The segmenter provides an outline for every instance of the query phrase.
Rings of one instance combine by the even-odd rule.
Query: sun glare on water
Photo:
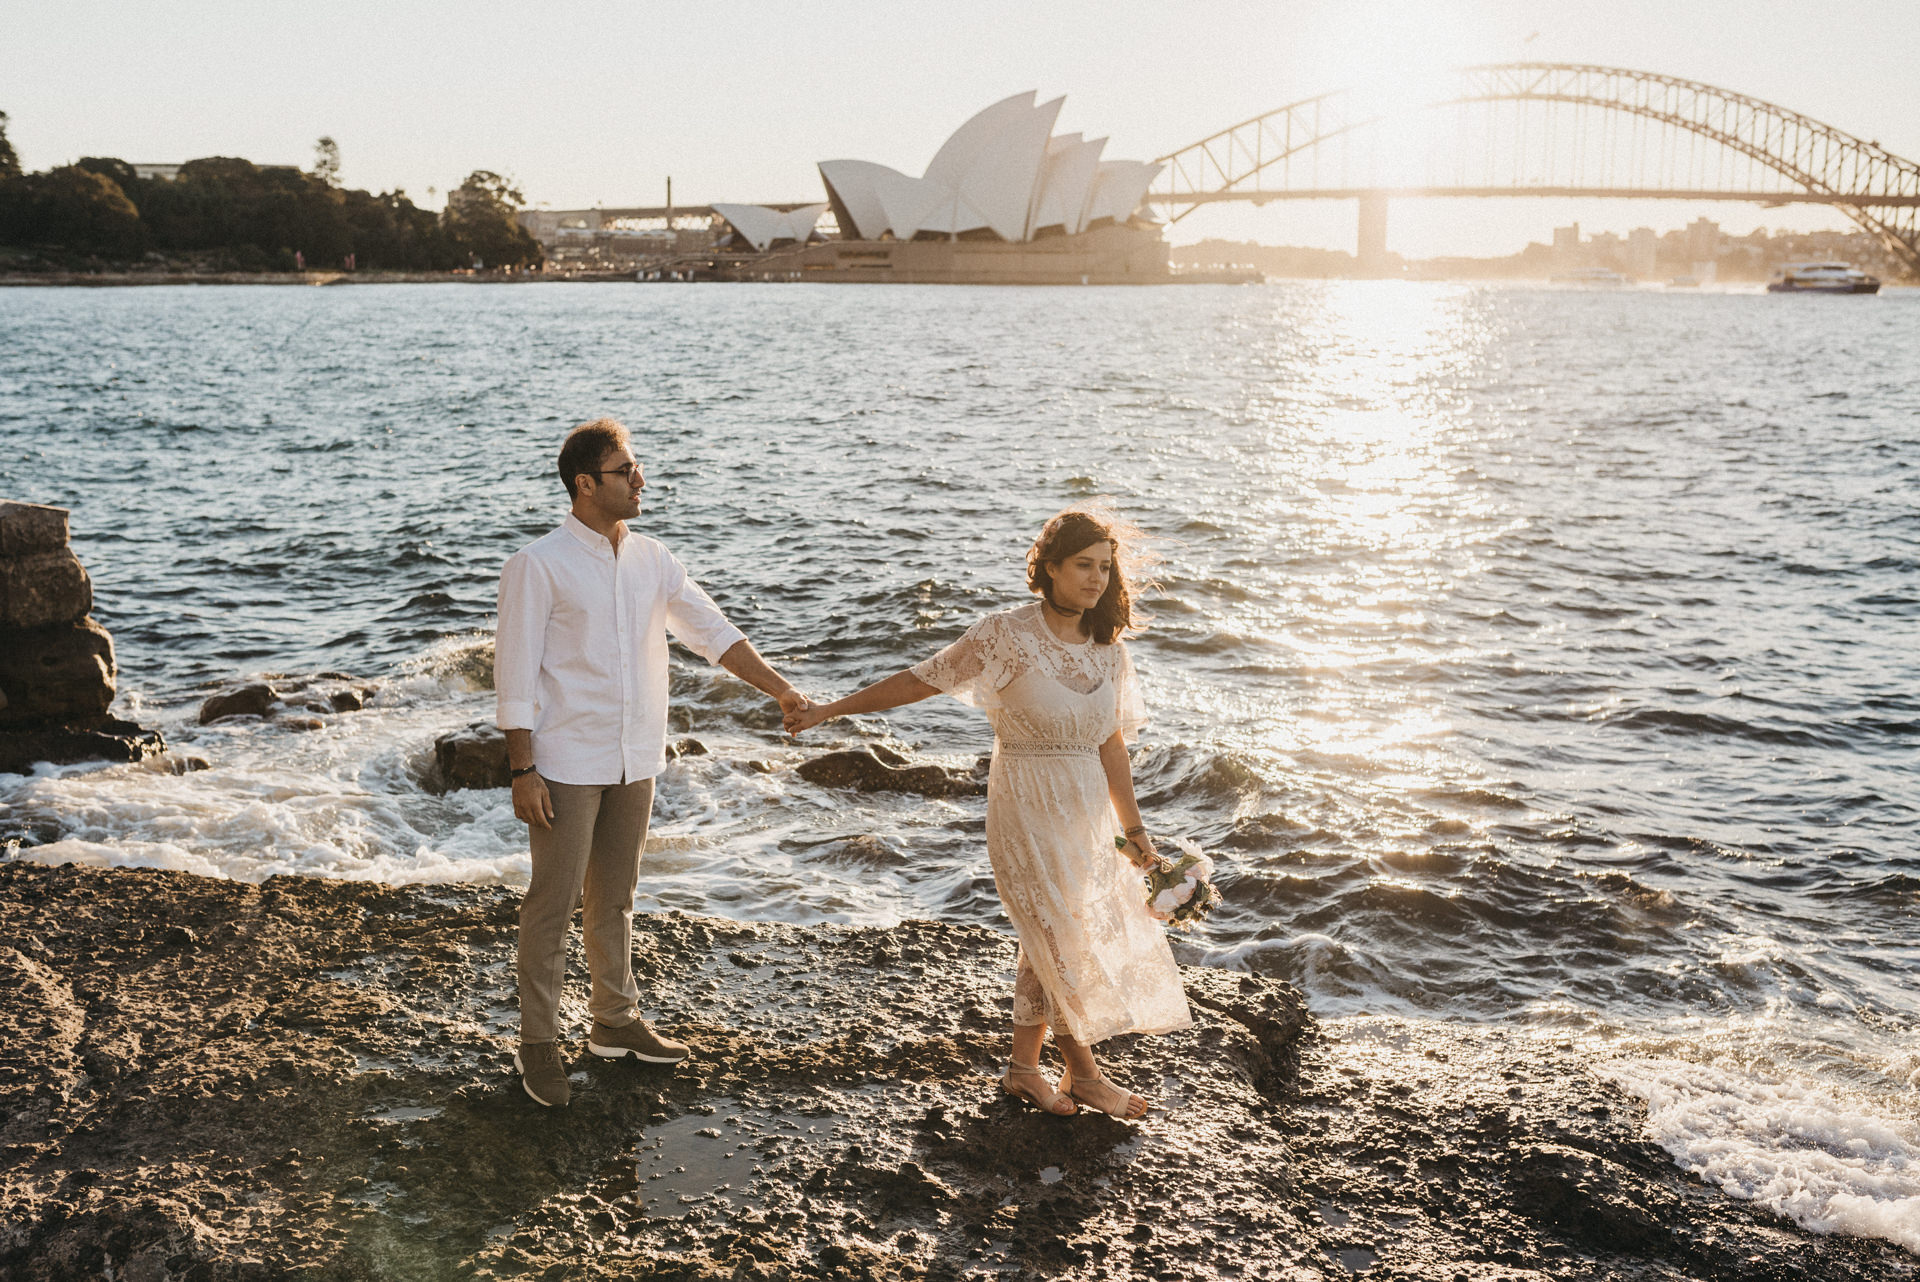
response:
[[[1470,544],[1497,515],[1479,494],[1462,491],[1446,453],[1456,417],[1443,389],[1455,383],[1459,365],[1473,363],[1485,339],[1457,294],[1414,290],[1398,282],[1350,282],[1331,287],[1297,318],[1313,371],[1292,400],[1277,400],[1270,459],[1273,505],[1289,533],[1285,553],[1306,571],[1295,585],[1312,606],[1278,604],[1272,623],[1299,666],[1304,695],[1297,708],[1274,714],[1266,729],[1269,750],[1364,756],[1390,769],[1419,776],[1441,767],[1450,726],[1436,691],[1406,688],[1383,693],[1364,675],[1372,664],[1439,660],[1428,617],[1477,558]]]

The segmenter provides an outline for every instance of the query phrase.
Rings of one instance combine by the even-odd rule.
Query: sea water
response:
[[[1133,651],[1155,716],[1134,761],[1148,822],[1199,841],[1218,858],[1226,906],[1178,947],[1184,959],[1288,978],[1333,1022],[1375,1015],[1499,1025],[1575,1046],[1647,1105],[1650,1134],[1700,1177],[1816,1229],[1883,1236],[1920,1252],[1920,1063],[1912,998],[1920,947],[1920,386],[1920,293],[1837,299],[1376,282],[1096,290],[805,286],[424,286],[0,291],[0,496],[65,505],[120,659],[121,709],[212,764],[200,773],[74,766],[0,778],[1,823],[24,859],[170,867],[253,880],[282,872],[395,881],[526,880],[527,841],[502,792],[431,793],[422,784],[435,737],[491,713],[489,632],[500,563],[564,513],[552,457],[568,425],[608,413],[629,423],[649,480],[640,530],[664,539],[774,663],[815,696],[843,693],[928,655],[985,612],[1026,600],[1022,556],[1039,523],[1064,505],[1102,497],[1151,534],[1161,559]],[[639,903],[743,918],[878,923],[930,916],[1003,926],[982,847],[982,801],[818,789],[790,769],[823,748],[880,743],[963,766],[991,745],[980,718],[945,699],[783,740],[769,703],[684,653],[673,672],[674,733],[706,744],[663,776]],[[273,722],[196,723],[208,686],[248,675],[324,671],[378,683],[371,705],[312,732]]]

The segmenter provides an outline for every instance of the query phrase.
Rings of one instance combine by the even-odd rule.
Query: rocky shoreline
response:
[[[677,1071],[579,1059],[573,1107],[551,1114],[528,1101],[511,1072],[515,890],[497,886],[394,886],[279,877],[258,886],[163,871],[0,863],[0,1274],[17,1279],[861,1278],[1018,1277],[1556,1279],[1891,1279],[1920,1277],[1920,1261],[1885,1242],[1813,1235],[1690,1180],[1639,1134],[1639,1109],[1570,1054],[1494,1031],[1396,1022],[1320,1031],[1285,984],[1219,970],[1186,971],[1198,1027],[1164,1039],[1122,1039],[1107,1052],[1114,1073],[1167,1106],[1137,1128],[1096,1116],[1050,1119],[997,1095],[1013,946],[986,929],[914,921],[891,929],[744,924],[672,913],[638,918],[637,966],[648,1012],[699,1048]],[[584,984],[577,983],[564,1017],[579,1025]]]

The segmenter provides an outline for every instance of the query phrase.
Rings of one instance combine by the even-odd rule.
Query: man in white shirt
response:
[[[664,769],[668,671],[667,634],[777,700],[784,713],[808,706],[805,698],[770,668],[661,542],[627,530],[625,522],[639,514],[644,478],[623,425],[603,418],[572,429],[560,451],[559,470],[573,506],[561,526],[513,555],[502,570],[495,661],[497,721],[507,740],[515,815],[529,825],[533,872],[520,910],[518,964],[521,1034],[515,1060],[528,1094],[543,1106],[565,1106],[571,1094],[558,1042],[557,1009],[564,982],[567,933],[575,903],[580,902],[591,981],[589,1052],[673,1064],[690,1053],[686,1044],[661,1037],[640,1017],[630,955],[633,903],[656,777]]]

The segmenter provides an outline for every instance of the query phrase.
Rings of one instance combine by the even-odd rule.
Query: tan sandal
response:
[[[1037,1065],[1029,1067],[1010,1062],[1006,1073],[999,1081],[1005,1093],[1051,1115],[1058,1116],[1070,1116],[1079,1111],[1074,1101],[1049,1083]],[[1036,1078],[1045,1089],[1044,1093],[1029,1086],[1015,1084],[1014,1078]]]
[[[1076,1103],[1120,1120],[1137,1121],[1144,1117],[1151,1107],[1150,1102],[1143,1097],[1129,1092],[1096,1073],[1076,1083],[1069,1066],[1063,1077],[1059,1088]],[[1117,1113],[1079,1095],[1077,1089],[1080,1085],[1101,1085],[1126,1094],[1127,1100],[1124,1112]]]

